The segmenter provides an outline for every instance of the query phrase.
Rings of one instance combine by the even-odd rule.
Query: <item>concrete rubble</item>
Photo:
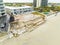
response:
[[[47,20],[43,19],[43,17],[42,16],[37,16],[37,15],[29,14],[29,15],[15,15],[14,17],[15,17],[15,21],[10,24],[13,25],[13,27],[10,27],[10,30],[13,33],[14,36],[20,35],[26,32],[30,32],[30,31],[33,31],[36,27],[43,23]],[[12,38],[12,34],[10,34]],[[45,17],[44,17],[45,18]]]

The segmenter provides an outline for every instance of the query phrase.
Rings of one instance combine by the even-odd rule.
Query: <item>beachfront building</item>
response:
[[[10,6],[12,7],[8,6],[5,6],[6,12],[7,13],[11,14],[12,12],[14,16],[15,15],[28,13],[33,11],[33,8],[29,6],[25,6],[19,7],[14,7]]]
[[[5,15],[5,10],[3,0],[0,0],[0,31],[6,31],[7,33],[8,27],[6,20],[7,22],[6,18],[7,20],[7,15]]]
[[[0,15],[3,15],[5,12],[3,2],[3,0],[0,0]]]
[[[33,6],[36,7],[47,6],[48,4],[48,0],[33,0]]]

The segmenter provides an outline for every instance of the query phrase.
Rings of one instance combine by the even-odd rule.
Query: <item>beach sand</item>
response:
[[[51,18],[47,19],[47,22],[42,25],[41,24],[38,28],[31,32],[26,32],[28,33],[23,34],[16,38],[15,37],[10,39],[5,40],[4,42],[0,43],[0,45],[60,45],[60,14],[58,14],[58,15]]]

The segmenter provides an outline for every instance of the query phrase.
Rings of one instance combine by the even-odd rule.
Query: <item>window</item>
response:
[[[21,8],[20,10],[22,10]]]
[[[1,13],[1,15],[4,15],[6,13]]]
[[[16,11],[16,9],[13,10]]]
[[[3,2],[3,0],[0,0],[0,2]]]
[[[3,9],[5,7],[0,7],[0,9]]]
[[[17,15],[17,12],[15,12],[13,13]]]
[[[4,10],[1,10],[2,13]]]
[[[0,4],[1,7],[3,4]]]
[[[19,12],[22,13],[22,11]]]

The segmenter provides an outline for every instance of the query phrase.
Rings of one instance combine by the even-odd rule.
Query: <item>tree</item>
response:
[[[56,5],[55,4],[57,3],[52,3],[51,8],[51,10],[54,10]]]

